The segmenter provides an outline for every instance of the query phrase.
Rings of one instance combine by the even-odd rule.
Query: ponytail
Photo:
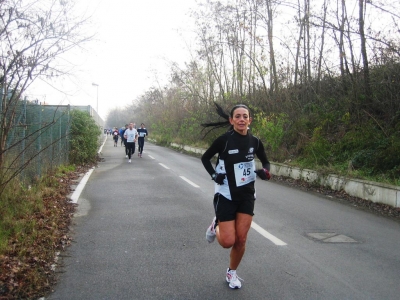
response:
[[[224,119],[225,119],[225,121],[206,123],[201,124],[202,127],[204,127],[202,131],[206,128],[212,127],[205,133],[204,137],[210,133],[212,131],[219,128],[230,126],[228,130],[229,131],[233,129],[233,127],[230,123],[229,118],[231,117],[232,119],[233,115],[233,114],[236,109],[241,107],[247,109],[250,115],[250,110],[246,105],[242,104],[235,105],[231,110],[230,114],[229,115],[223,110],[221,106],[214,102],[216,109],[217,114]]]

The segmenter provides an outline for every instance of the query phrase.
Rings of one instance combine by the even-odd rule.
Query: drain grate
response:
[[[308,233],[306,234],[309,238],[326,243],[357,243],[359,242],[345,235],[336,233],[336,232],[315,232],[313,233]]]

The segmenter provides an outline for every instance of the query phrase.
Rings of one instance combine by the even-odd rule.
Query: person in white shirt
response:
[[[131,162],[131,158],[135,151],[135,142],[137,141],[138,133],[136,129],[132,127],[135,125],[131,122],[132,123],[129,123],[128,129],[126,129],[124,133],[124,137],[126,140],[126,147],[128,155],[129,161],[130,164]]]

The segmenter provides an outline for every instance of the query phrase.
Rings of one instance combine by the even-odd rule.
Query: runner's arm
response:
[[[212,177],[216,172],[213,166],[212,165],[211,160],[215,155],[216,154],[220,152],[221,146],[221,145],[224,146],[225,144],[224,140],[221,135],[221,137],[217,138],[213,143],[205,152],[202,156],[201,159],[202,163],[206,170],[209,174]]]
[[[266,155],[263,143],[259,139],[259,146],[256,152],[256,154],[259,160],[261,161],[263,168],[268,169],[266,170],[270,171],[270,163]]]

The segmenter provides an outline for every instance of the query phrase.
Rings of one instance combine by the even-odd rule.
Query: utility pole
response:
[[[96,116],[97,125],[99,125],[99,118],[98,103],[98,95],[99,95],[98,93],[99,85],[95,83],[92,83],[92,86],[95,86],[97,90],[97,103],[96,108],[97,118]]]

